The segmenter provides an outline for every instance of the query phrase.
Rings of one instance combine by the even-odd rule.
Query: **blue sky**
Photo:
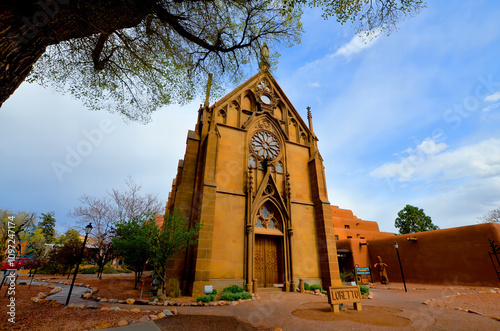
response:
[[[500,3],[495,1],[453,2],[431,1],[420,14],[399,24],[399,29],[388,36],[383,33],[370,40],[361,40],[350,26],[341,26],[333,20],[323,21],[314,10],[304,17],[304,34],[301,45],[281,50],[280,62],[273,75],[304,119],[307,105],[312,108],[314,127],[325,164],[330,204],[353,210],[359,218],[378,221],[381,231],[397,232],[393,225],[398,211],[408,204],[422,208],[440,228],[477,224],[479,217],[500,205]],[[32,84],[24,83],[0,110],[0,186],[0,207],[16,211],[55,212],[59,231],[64,231],[75,222],[66,214],[79,204],[78,198],[85,194],[103,197],[110,188],[123,189],[128,175],[142,184],[144,192],[156,194],[166,202],[179,159],[183,158],[187,131],[194,128],[197,112],[201,99],[182,107],[173,105],[156,112],[150,124],[126,123],[116,114],[89,111],[78,101]]]

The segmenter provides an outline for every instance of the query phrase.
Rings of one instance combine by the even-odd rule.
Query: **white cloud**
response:
[[[411,155],[397,162],[389,162],[373,170],[370,175],[377,178],[389,178],[396,177],[398,181],[402,182],[422,180],[429,181],[443,181],[469,177],[484,178],[494,177],[500,175],[500,139],[491,139],[482,141],[476,144],[461,147],[455,150],[443,152],[448,146],[443,143],[437,144],[428,137],[417,149],[422,153]]]
[[[418,146],[417,147],[418,151],[419,151],[425,154],[432,155],[436,154],[444,150],[449,147],[447,144],[443,143],[436,143],[433,139],[429,138],[427,138]],[[411,153],[411,148],[409,152],[407,148],[408,153]]]
[[[483,110],[483,113],[485,113],[495,109],[499,107],[500,105],[500,103],[496,103],[491,105],[487,107],[486,106]]]
[[[332,56],[339,56],[341,55],[347,58],[351,58],[353,55],[357,54],[370,47],[374,45],[382,31],[381,29],[375,29],[368,31],[364,31],[356,34],[349,42],[338,49]]]
[[[500,91],[498,92],[496,92],[486,97],[485,97],[484,101],[489,102],[495,102],[499,100],[500,100]]]

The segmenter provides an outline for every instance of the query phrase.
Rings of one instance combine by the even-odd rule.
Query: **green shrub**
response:
[[[325,295],[329,294],[328,293],[327,291],[322,290],[321,293]]]
[[[370,290],[371,289],[367,286],[362,285],[358,286],[360,287],[360,291],[363,296],[364,294],[369,292]]]
[[[323,289],[321,285],[315,284],[313,284],[309,286],[309,290],[311,291],[315,291],[316,289],[320,289],[318,290],[323,291]]]
[[[232,285],[223,289],[222,293],[231,292],[229,293],[234,293],[245,292],[245,289],[236,285]]]
[[[247,292],[235,292],[237,293],[229,292],[223,292],[221,295],[220,300],[231,301],[236,301],[240,299],[245,300],[250,299],[252,296],[252,294]]]
[[[82,274],[92,274],[97,273],[98,269],[98,267],[96,266],[91,266],[93,267],[80,268],[79,271]]]
[[[216,300],[215,299],[217,295],[217,290],[214,289],[212,294],[208,294],[208,295],[197,297],[196,300],[197,302],[201,301],[205,303],[211,302]]]
[[[176,298],[180,297],[180,290],[179,283],[177,278],[171,278],[167,280],[165,284],[165,295],[169,297],[173,297]]]
[[[304,282],[304,288],[306,291],[310,290],[310,287],[308,283]]]

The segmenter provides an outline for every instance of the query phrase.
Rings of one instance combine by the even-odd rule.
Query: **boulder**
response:
[[[135,299],[130,298],[125,300],[127,304],[131,305],[135,303]]]
[[[125,326],[129,324],[128,321],[124,320],[120,320],[117,325],[120,327],[121,326]]]
[[[113,327],[112,326],[112,324],[108,322],[108,323],[103,324],[98,326],[99,327],[96,327],[97,330],[101,329],[105,329]]]

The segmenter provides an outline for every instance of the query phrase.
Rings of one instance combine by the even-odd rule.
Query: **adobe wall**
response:
[[[459,285],[468,285],[499,286],[500,282],[496,274],[488,253],[490,249],[488,237],[500,244],[500,224],[487,223],[476,225],[395,236],[395,237],[367,240],[369,245],[369,255],[371,266],[375,265],[377,256],[381,256],[383,260],[388,266],[388,277],[390,282],[402,282],[401,274],[394,242],[398,242],[401,261],[406,282]],[[374,269],[375,282],[379,282],[378,272]],[[417,241],[407,241],[411,237],[416,237]]]

